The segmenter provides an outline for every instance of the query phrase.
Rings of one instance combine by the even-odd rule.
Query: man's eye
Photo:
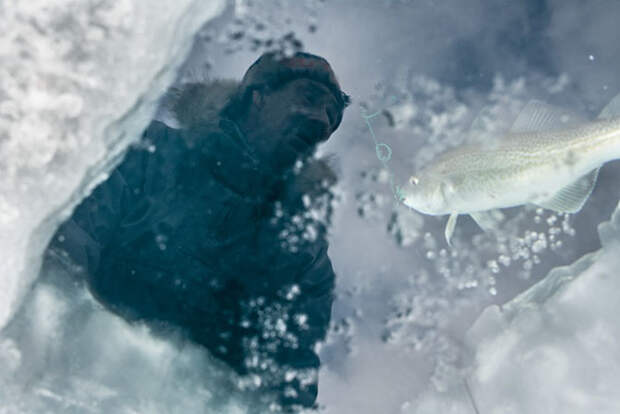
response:
[[[314,104],[316,100],[316,94],[315,94],[311,92],[306,92],[303,96],[306,101],[311,104]]]

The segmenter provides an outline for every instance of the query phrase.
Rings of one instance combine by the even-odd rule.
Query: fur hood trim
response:
[[[168,112],[175,118],[181,128],[186,128],[192,125],[205,122],[211,123],[216,122],[220,115],[220,113],[236,92],[239,86],[239,82],[232,80],[216,80],[208,82],[191,82],[172,87],[167,93],[164,99],[163,105]]]

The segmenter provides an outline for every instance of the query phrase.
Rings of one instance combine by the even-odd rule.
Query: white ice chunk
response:
[[[598,226],[603,247],[599,251],[586,255],[570,266],[556,268],[543,280],[501,308],[497,306],[488,307],[469,332],[469,340],[475,350],[475,359],[468,381],[472,396],[480,413],[527,413],[532,414],[555,413],[620,413],[620,326],[618,318],[620,291],[620,278],[617,270],[620,266],[620,204],[610,221]],[[433,407],[437,408],[459,394],[441,395],[429,393],[419,403],[416,413],[427,413]],[[461,392],[455,412],[474,413],[473,405],[465,392]]]
[[[205,21],[219,14],[225,4],[224,0],[180,0],[172,2],[164,0],[107,0],[92,2],[73,0],[2,1],[0,49],[0,252],[0,328],[5,325],[17,307],[24,293],[36,276],[42,252],[58,223],[97,182],[130,141],[137,139],[154,111],[154,102],[173,79],[176,69],[189,49],[193,35]]]
[[[471,340],[477,345],[475,370],[470,383],[481,412],[574,413],[620,413],[620,395],[617,390],[620,386],[620,325],[617,320],[620,292],[620,278],[617,270],[620,265],[620,206],[613,215],[611,221],[598,227],[603,246],[601,250],[585,256],[570,266],[555,269],[542,281],[503,307],[501,311],[487,310],[470,331]]]

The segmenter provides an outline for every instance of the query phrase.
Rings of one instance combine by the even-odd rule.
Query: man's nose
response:
[[[318,117],[307,117],[304,123],[304,128],[308,136],[310,136],[315,143],[323,142],[329,138],[329,121],[324,118]]]
[[[325,107],[317,107],[310,109],[305,109],[302,113],[306,119],[308,125],[311,129],[314,134],[317,141],[323,141],[327,139],[332,128],[332,121]]]

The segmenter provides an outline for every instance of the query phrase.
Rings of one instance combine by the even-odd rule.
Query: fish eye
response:
[[[418,185],[419,184],[419,180],[418,177],[414,176],[411,176],[409,180],[410,184],[414,185]]]

